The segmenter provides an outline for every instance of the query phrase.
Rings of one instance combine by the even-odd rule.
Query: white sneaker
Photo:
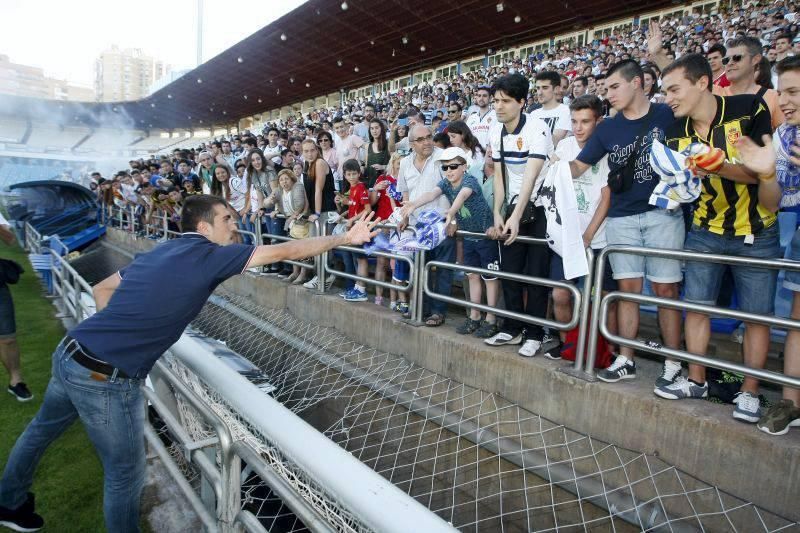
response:
[[[542,345],[541,341],[530,339],[525,341],[521,348],[518,350],[518,354],[525,357],[531,357],[535,356],[540,349]]]
[[[333,284],[336,278],[335,274],[331,274],[327,276],[325,284],[325,289],[328,290]]]
[[[308,289],[317,289],[318,287],[318,277],[315,275],[312,279],[304,283],[303,286]]]
[[[514,345],[522,343],[522,335],[521,333],[514,337],[507,333],[503,332],[499,332],[493,336],[484,340],[486,344],[493,346]]]

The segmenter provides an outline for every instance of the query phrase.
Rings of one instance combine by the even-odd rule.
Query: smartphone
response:
[[[400,126],[407,126],[408,124],[408,118],[400,118],[397,120],[397,124]]]

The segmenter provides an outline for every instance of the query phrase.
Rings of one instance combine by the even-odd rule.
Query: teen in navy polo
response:
[[[378,233],[372,229],[378,221],[360,220],[344,235],[312,238],[275,245],[251,246],[231,243],[236,226],[232,211],[222,199],[205,194],[187,198],[182,211],[182,236],[136,258],[129,266],[97,284],[93,289],[98,312],[70,331],[53,353],[53,375],[46,390],[41,408],[14,445],[0,481],[0,524],[19,531],[36,531],[44,526],[43,518],[35,513],[33,494],[29,492],[37,465],[47,447],[79,417],[104,467],[104,513],[107,530],[117,533],[138,532],[140,495],[145,476],[144,420],[146,411],[140,384],[157,360],[180,336],[184,329],[197,315],[214,289],[224,280],[249,268],[289,260],[315,256],[338,246],[363,244]]]

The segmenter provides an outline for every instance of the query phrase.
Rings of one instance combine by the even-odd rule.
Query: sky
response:
[[[121,2],[116,0],[0,0],[0,54],[7,55],[12,62],[43,68],[46,75],[88,87],[93,87],[95,58],[114,43],[121,48],[140,48],[146,53],[171,65],[173,69],[192,68],[196,66],[196,0],[137,0]],[[266,0],[248,3],[246,7],[229,0],[204,0],[204,27],[203,62],[208,60],[302,4],[307,0]]]

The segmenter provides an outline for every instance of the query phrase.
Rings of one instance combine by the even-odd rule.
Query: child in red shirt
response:
[[[387,166],[387,174],[379,176],[370,192],[370,197],[372,204],[375,208],[377,217],[384,221],[388,220],[396,208],[402,206],[402,194],[396,191],[396,177],[399,172],[399,164],[403,156],[398,153],[393,153]],[[408,307],[406,293],[390,289],[390,310],[407,313]],[[385,281],[387,268],[390,262],[389,258],[378,256],[376,260],[376,266],[375,277],[376,281]],[[401,263],[400,268],[408,270],[408,266],[404,262],[392,260],[393,266],[393,278],[398,281],[407,281],[407,276],[404,280],[401,272],[397,272],[397,263]],[[383,304],[383,287],[377,284],[375,302],[378,306]],[[383,231],[388,233],[389,229]]]
[[[352,226],[355,220],[364,213],[368,216],[372,210],[369,193],[366,186],[361,180],[361,165],[356,159],[348,159],[343,165],[344,177],[350,185],[348,200],[347,220],[346,222],[348,229]],[[358,275],[365,278],[368,276],[368,269],[367,256],[361,254],[342,250],[341,255],[345,265],[345,272]],[[351,288],[345,291],[343,296],[346,301],[358,302],[367,300],[366,287],[364,281],[356,281]]]

